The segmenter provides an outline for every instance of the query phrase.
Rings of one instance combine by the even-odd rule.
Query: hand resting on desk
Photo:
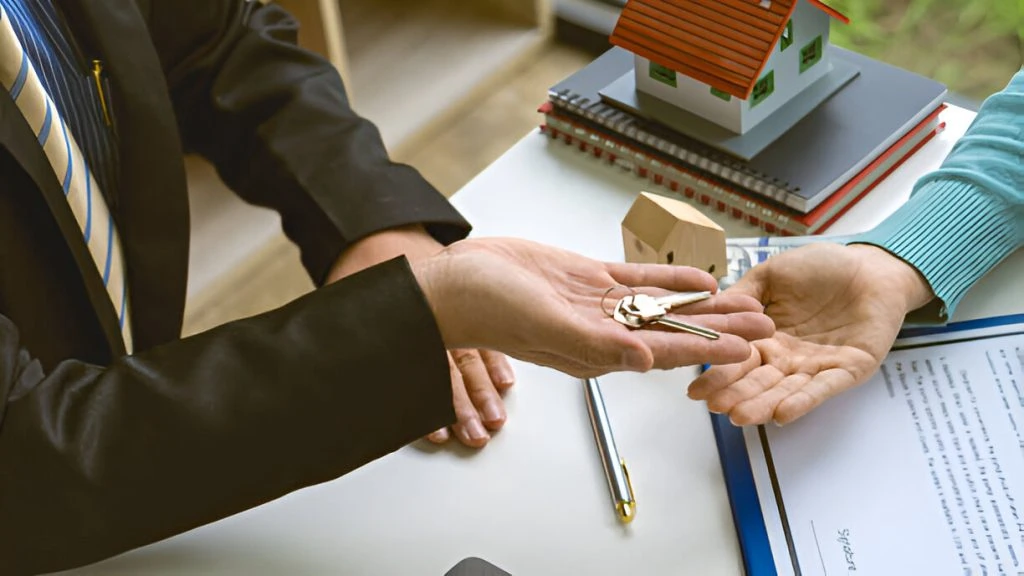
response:
[[[707,401],[710,411],[729,414],[734,424],[791,423],[829,398],[868,380],[878,368],[894,342],[906,314],[928,303],[934,296],[928,284],[916,269],[882,249],[871,245],[841,245],[815,243],[780,254],[755,267],[723,294],[752,297],[763,303],[766,314],[774,320],[777,330],[773,336],[753,343],[754,354],[741,363],[712,367],[689,386],[689,397]]]
[[[444,443],[453,435],[465,445],[476,448],[483,448],[490,439],[490,432],[499,430],[505,424],[506,416],[502,395],[514,384],[515,376],[506,356],[492,351],[471,349],[449,349],[448,354],[454,401],[459,420],[450,426],[435,431],[426,437],[431,442]],[[329,272],[326,280],[329,284],[354,273],[402,254],[412,262],[432,257],[445,248],[420,225],[409,225],[381,231],[362,239],[346,249]]]
[[[643,371],[707,363],[741,362],[751,355],[750,341],[770,336],[775,328],[756,299],[740,294],[715,294],[711,299],[677,308],[672,315],[682,320],[721,332],[719,340],[709,340],[692,334],[645,328],[633,330],[610,318],[601,305],[608,288],[621,284],[638,292],[656,295],[680,291],[716,291],[716,279],[700,270],[683,266],[603,263],[563,250],[522,239],[468,239],[451,245],[435,257],[413,263],[413,270],[434,312],[446,345],[450,348],[474,348],[496,350],[524,361],[551,367],[577,377],[595,376],[615,371]]]

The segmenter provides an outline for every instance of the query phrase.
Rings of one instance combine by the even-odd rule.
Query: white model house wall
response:
[[[635,59],[636,83],[637,89],[681,108],[735,132],[740,133],[742,127],[741,106],[744,102],[734,97],[727,101],[712,94],[709,86],[681,73],[675,73],[676,88],[652,77],[650,70],[651,63],[648,59],[637,55]]]
[[[774,74],[774,92],[759,104],[751,106],[752,97],[742,102],[741,111],[741,133],[749,130],[767,118],[791,99],[831,70],[829,39],[830,16],[805,0],[799,0],[792,17],[793,25],[793,43],[783,51],[781,41],[774,47],[771,57],[759,76],[760,81],[770,73]],[[803,49],[821,35],[821,56],[819,61],[801,74],[800,68],[800,56]]]
[[[793,97],[831,70],[829,55],[829,36],[830,16],[805,0],[799,0],[793,14],[792,43],[783,50],[781,40],[773,47],[771,56],[759,75],[759,81],[772,73],[774,89],[768,97],[751,107],[752,98],[744,100],[721,93],[716,95],[709,85],[678,72],[673,75],[675,86],[653,77],[650,59],[635,55],[636,88],[640,91],[679,107],[736,133],[744,133],[763,121]],[[821,57],[817,63],[801,73],[800,68],[801,51],[821,35]]]

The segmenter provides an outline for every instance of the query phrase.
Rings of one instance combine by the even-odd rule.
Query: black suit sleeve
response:
[[[164,66],[185,146],[213,161],[225,183],[249,202],[275,209],[282,215],[285,233],[300,247],[304,264],[315,282],[319,282],[341,251],[352,242],[379,230],[414,223],[424,224],[434,237],[446,244],[467,236],[470,227],[450,203],[413,168],[391,161],[376,127],[351,109],[339,73],[326,59],[296,46],[298,22],[280,7],[241,0],[149,0],[148,21],[153,40]]]
[[[0,436],[0,575],[47,572],[93,562],[244,510],[297,489],[334,478],[455,421],[446,355],[432,313],[404,259],[395,259],[309,294],[278,310],[118,360],[106,368],[66,360],[46,374],[19,341],[17,328],[0,315],[0,398],[7,399]]]

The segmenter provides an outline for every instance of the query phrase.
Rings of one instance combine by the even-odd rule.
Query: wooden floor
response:
[[[549,87],[591,60],[591,56],[574,48],[553,44],[534,61],[513,72],[506,84],[466,110],[464,116],[447,127],[427,146],[395,159],[413,166],[447,196],[454,193],[524,136],[539,125],[541,117],[536,108],[544,101]],[[286,242],[276,242],[258,257],[260,265],[252,267],[252,275],[236,286],[223,286],[218,292],[226,295],[217,306],[204,306],[201,312],[194,312],[191,306],[186,308],[185,335],[193,334],[234,319],[254,315],[281,305],[311,290],[312,286],[299,263],[297,250]]]
[[[350,90],[355,110],[375,122],[386,143],[402,143],[402,148],[421,142],[415,135],[425,131],[433,133],[436,119],[443,119],[445,110],[463,100],[475,99],[480,93],[470,88],[479,84],[489,86],[504,75],[522,55],[537,53],[544,42],[545,32],[524,16],[510,13],[511,5],[531,4],[518,0],[338,0],[344,23]]]
[[[467,110],[463,118],[449,126],[430,146],[410,155],[395,159],[411,164],[446,195],[451,195],[524,136],[539,125],[542,116],[536,110],[547,97],[547,89],[590,61],[592,57],[576,49],[555,44],[540,57],[516,72],[506,86],[496,91],[477,105]]]

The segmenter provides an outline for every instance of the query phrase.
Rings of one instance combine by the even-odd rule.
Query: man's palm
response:
[[[766,313],[775,321],[777,333],[772,337],[754,343],[755,353],[744,363],[713,367],[690,385],[690,397],[706,400],[711,411],[728,414],[735,424],[757,424],[773,421],[782,424],[792,422],[829,398],[864,382],[876,371],[895,339],[907,310],[907,296],[905,288],[906,264],[874,247],[817,244],[781,254],[756,267],[730,290],[752,296],[764,303]]]

